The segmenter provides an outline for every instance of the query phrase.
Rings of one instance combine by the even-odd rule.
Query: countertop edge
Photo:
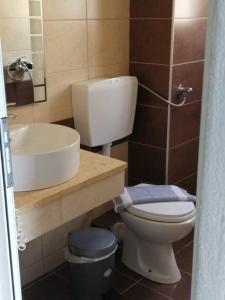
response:
[[[42,199],[34,201],[28,204],[22,205],[20,206],[16,205],[16,197],[15,200],[16,209],[17,209],[22,213],[24,213],[30,209],[40,207],[48,204],[54,201],[60,200],[63,197],[67,195],[85,187],[96,183],[104,179],[117,174],[126,170],[127,168],[127,163],[125,162],[120,164],[121,165],[112,170],[108,171],[90,179],[86,182],[85,181],[77,185],[72,186],[60,191],[57,191],[51,195],[47,195],[42,198]]]

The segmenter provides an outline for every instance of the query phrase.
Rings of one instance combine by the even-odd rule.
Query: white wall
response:
[[[225,20],[224,16],[225,8],[225,0],[209,1],[210,10],[209,17],[206,58],[207,60],[205,72],[202,120],[200,151],[199,176],[198,191],[199,199],[194,254],[194,272],[192,290],[192,299],[197,300],[225,300]]]

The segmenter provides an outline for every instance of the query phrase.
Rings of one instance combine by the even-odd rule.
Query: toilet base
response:
[[[173,284],[177,282],[181,279],[181,275],[177,265],[172,245],[171,243],[161,244],[153,244],[152,242],[141,239],[139,240],[124,224],[123,233],[123,241],[122,262],[129,268],[135,272],[150,280],[160,283],[167,284]]]

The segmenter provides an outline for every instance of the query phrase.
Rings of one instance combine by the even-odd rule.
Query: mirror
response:
[[[0,32],[3,54],[3,59],[6,88],[7,101],[9,105],[23,105],[38,102],[46,101],[46,86],[45,69],[44,56],[43,27],[42,0],[0,0],[1,5],[0,14]]]

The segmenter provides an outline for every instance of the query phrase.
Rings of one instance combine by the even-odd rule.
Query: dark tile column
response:
[[[165,104],[161,100],[139,87],[137,108],[133,133],[129,143],[129,181],[131,185],[141,182],[148,182],[158,184],[166,183],[179,185],[187,189],[191,192],[195,192],[198,155],[198,145],[201,109],[202,86],[204,63],[205,36],[207,19],[207,0],[167,0],[131,0],[130,37],[130,74],[137,76],[140,81],[168,99],[170,90],[172,100],[177,101],[176,88],[180,83],[192,87],[193,91],[184,107],[174,109]]]
[[[193,91],[189,97],[187,102],[183,107],[175,109],[171,109],[170,115],[169,144],[168,167],[168,184],[176,184],[187,189],[191,192],[195,193],[196,185],[196,178],[198,158],[199,136],[201,109],[202,87],[204,64],[205,37],[207,21],[207,0],[194,1],[192,0],[174,0],[175,9],[174,16],[174,46],[172,72],[172,99],[176,101],[176,87],[181,83],[184,85],[193,87]]]
[[[170,52],[171,46],[172,10],[173,1],[156,0],[152,1],[146,0],[131,0],[130,39],[130,74],[137,76],[139,81],[153,89],[163,96],[168,98],[169,94]],[[148,182],[157,184],[161,184],[165,183],[166,173],[166,153],[167,125],[168,107],[156,97],[147,92],[141,88],[139,88],[137,109],[136,113],[134,131],[129,143],[129,183],[133,184],[141,182]]]

